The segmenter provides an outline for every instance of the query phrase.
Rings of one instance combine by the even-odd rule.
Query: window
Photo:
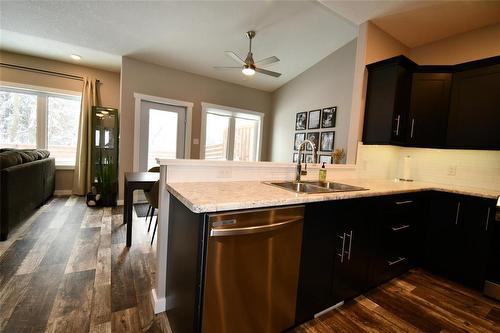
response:
[[[12,88],[0,87],[0,147],[23,149],[36,148],[49,150],[56,161],[56,165],[74,166],[76,161],[76,151],[80,112],[80,97],[76,96],[50,93],[41,91]]]
[[[148,158],[148,169],[158,165],[155,158],[174,159],[176,158],[177,143],[177,136],[178,112],[171,112],[163,110],[149,109]]]
[[[202,103],[203,109],[204,135],[202,135],[202,146],[201,150],[202,158],[215,160],[256,161],[260,159],[260,151],[263,114],[256,112],[215,105],[206,103]]]

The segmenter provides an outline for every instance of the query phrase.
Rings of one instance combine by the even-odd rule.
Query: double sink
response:
[[[263,182],[266,184],[274,186],[297,193],[305,193],[309,194],[326,193],[342,192],[353,191],[357,191],[368,190],[361,187],[353,186],[345,184],[333,182],[307,181],[296,182],[292,181],[283,181],[281,182]]]

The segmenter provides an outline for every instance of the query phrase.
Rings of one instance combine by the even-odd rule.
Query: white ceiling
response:
[[[325,6],[355,23],[360,24],[369,20],[407,46],[412,48],[462,33],[500,22],[500,1],[413,1],[409,0],[397,1],[342,1],[320,0]]]
[[[410,0],[392,1],[375,0],[369,1],[334,1],[330,0],[288,1],[113,1],[0,1],[0,49],[70,62],[69,54],[76,53],[83,57],[82,64],[105,69],[119,71],[124,56],[268,91],[275,90],[357,36],[357,25],[369,20],[409,47],[414,47],[500,21],[500,1],[414,1]],[[250,28],[258,31],[253,46],[255,60],[275,55],[282,60],[265,68],[283,73],[279,79],[258,74],[248,78],[237,71],[215,71],[212,66],[231,66],[235,64],[223,52],[230,49],[244,58],[249,44],[244,34]]]
[[[68,61],[70,52],[84,56],[82,63],[103,68],[119,70],[121,56],[129,56],[141,60],[268,91],[276,89],[357,36],[357,29],[355,25],[319,3],[314,1],[247,1],[195,2],[187,1],[171,2],[110,2],[62,1],[38,2],[18,1],[9,2],[1,1],[0,6],[0,47],[7,50]],[[270,65],[265,68],[283,73],[280,79],[257,74],[249,78],[242,75],[240,71],[215,71],[212,66],[231,66],[236,64],[224,54],[224,50],[231,50],[244,57],[249,46],[244,33],[252,28],[258,32],[252,47],[256,60],[274,55],[281,59],[279,63]]]

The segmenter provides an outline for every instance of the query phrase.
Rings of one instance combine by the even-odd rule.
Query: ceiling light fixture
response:
[[[77,60],[78,61],[82,59],[83,58],[79,55],[75,54],[71,54],[70,56],[73,60]]]
[[[244,69],[243,67],[242,72],[244,75],[251,76],[255,74],[255,70],[252,68],[248,66],[244,66]]]

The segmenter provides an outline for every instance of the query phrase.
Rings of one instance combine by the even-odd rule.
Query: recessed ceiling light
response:
[[[82,59],[82,57],[76,54],[71,54],[70,56],[73,60],[77,60],[78,61]]]

